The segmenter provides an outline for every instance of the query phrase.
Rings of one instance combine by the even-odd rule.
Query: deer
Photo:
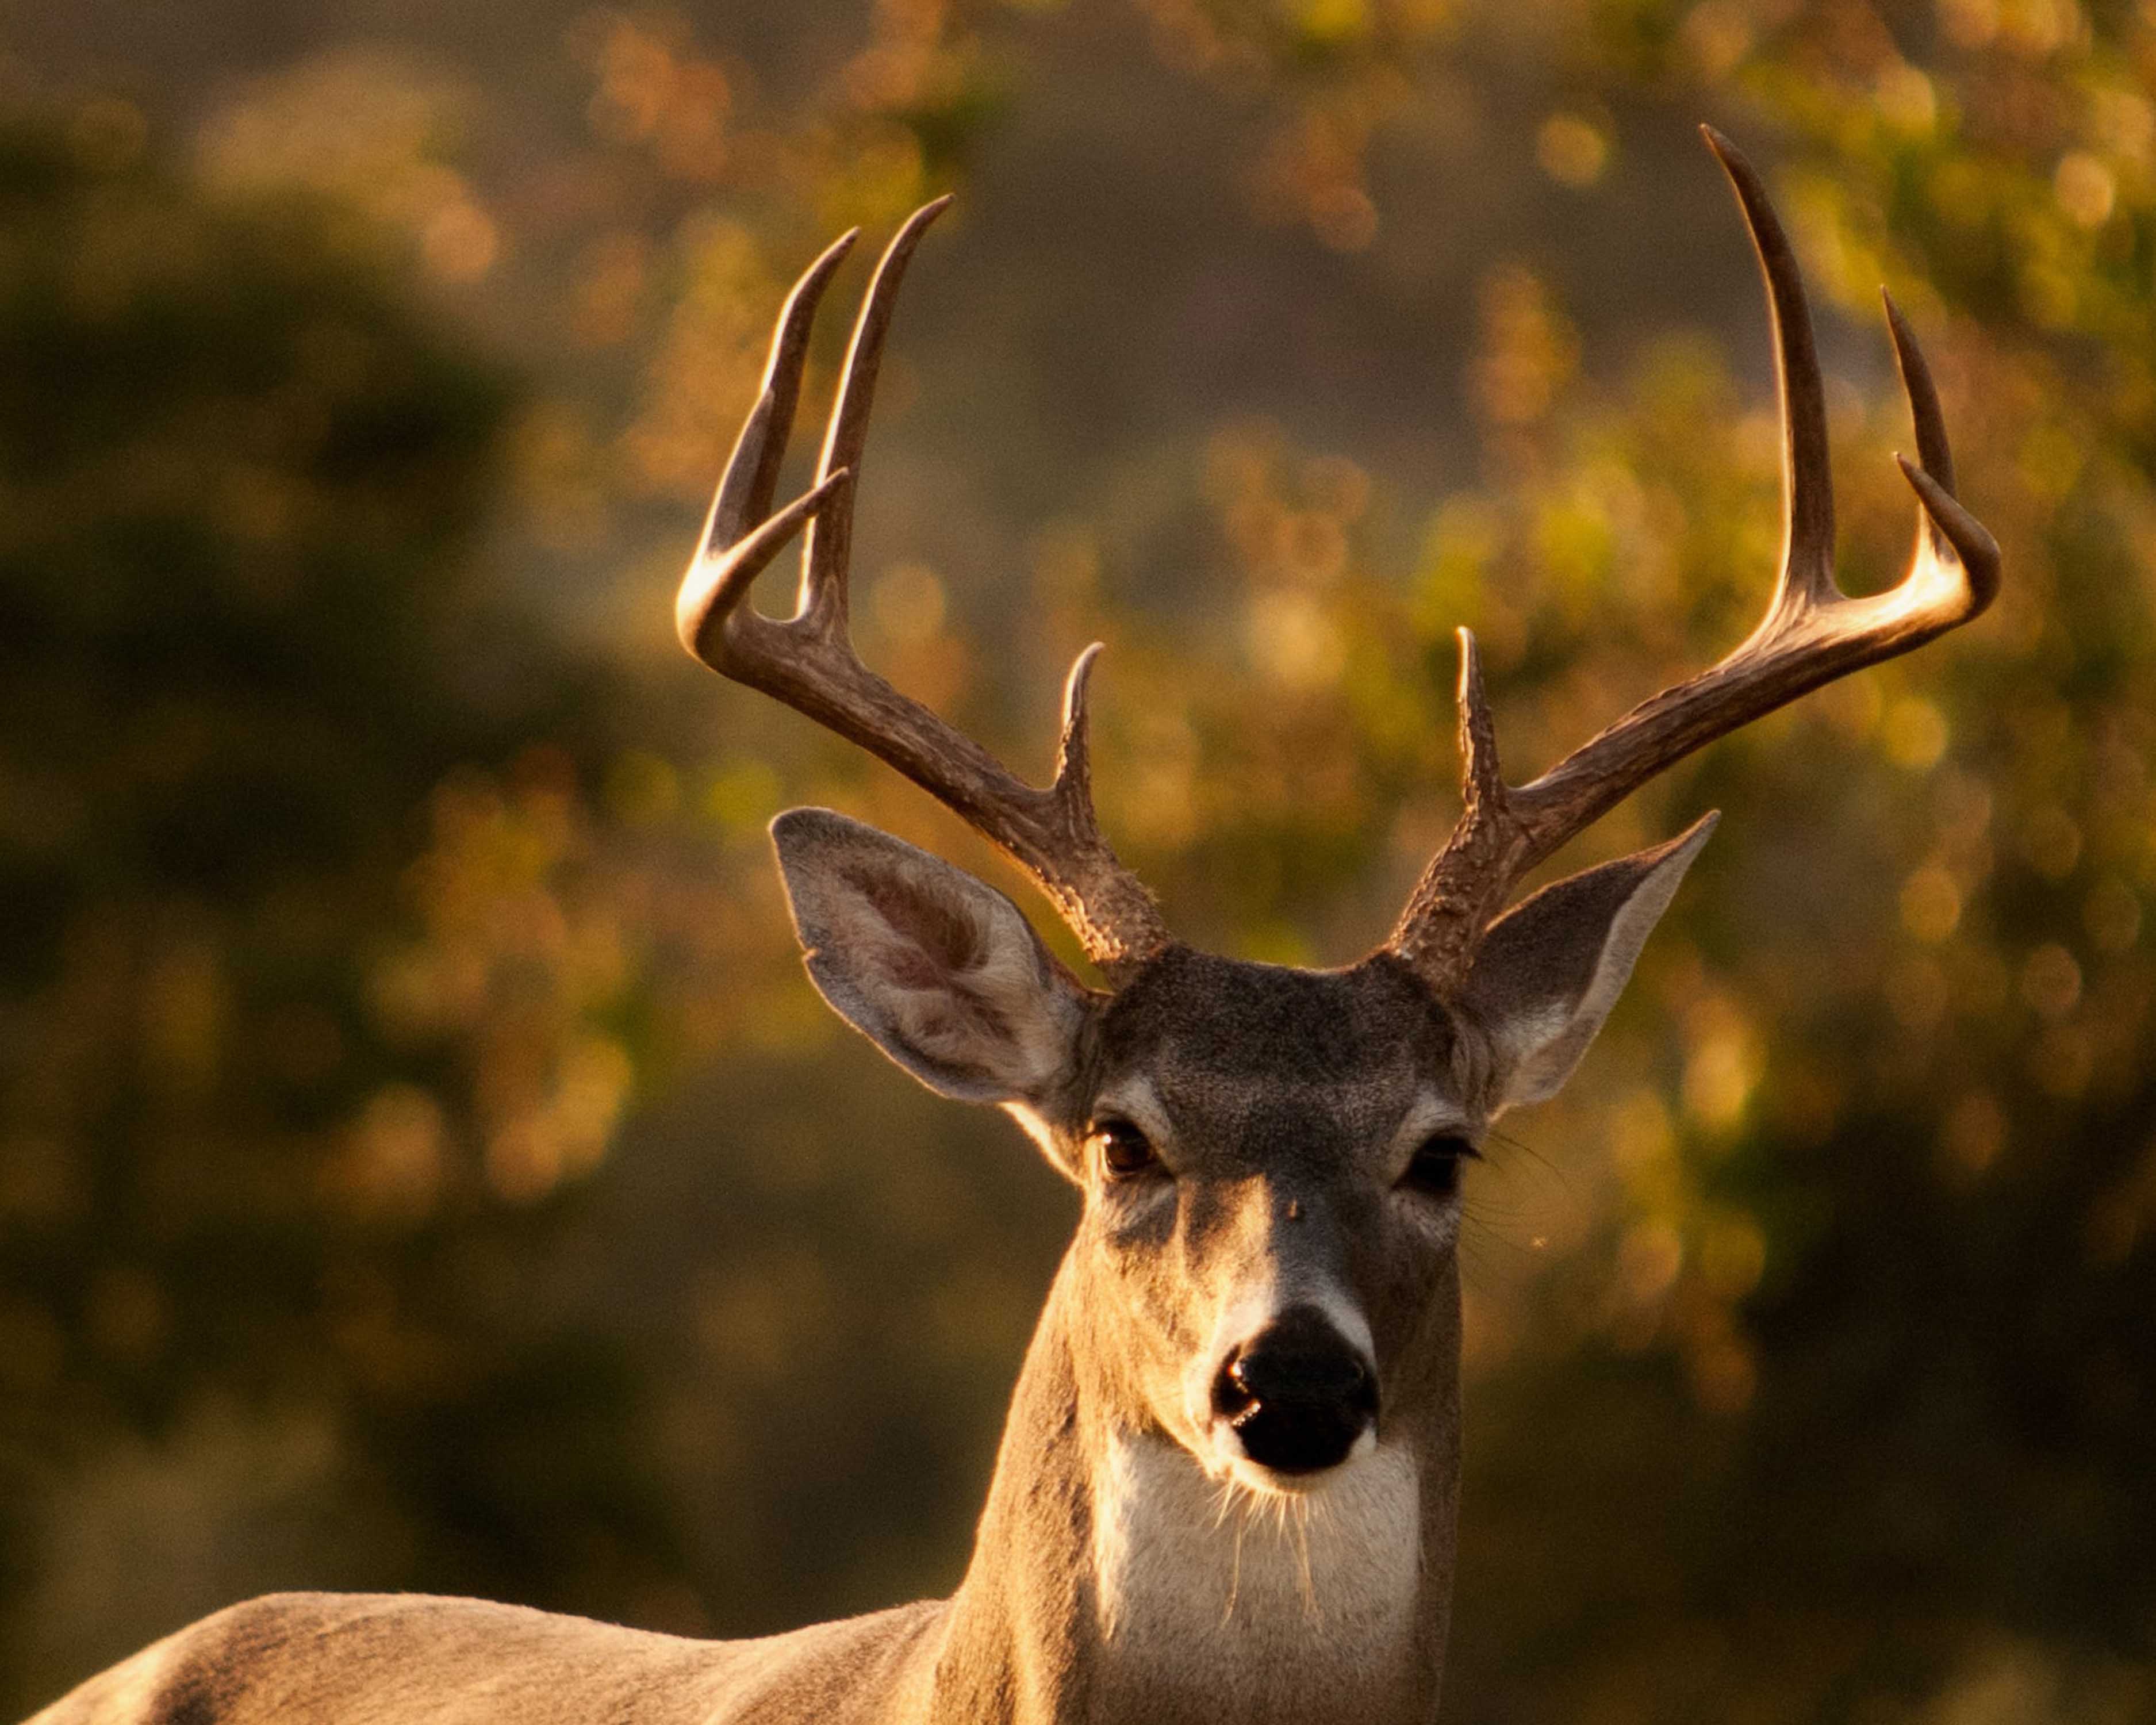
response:
[[[865,292],[810,489],[773,507],[819,301],[856,235],[842,237],[811,264],[780,311],[761,388],[725,471],[676,603],[679,638],[696,659],[859,744],[936,797],[1014,861],[1064,919],[1101,981],[1089,984],[1058,959],[1011,898],[953,865],[838,812],[799,808],[778,816],[772,837],[809,977],[835,1012],[932,1091],[1004,1109],[1082,1196],[1082,1212],[1022,1365],[969,1563],[953,1595],[757,1640],[688,1640],[503,1604],[408,1595],[274,1594],[208,1617],[86,1682],[31,1725],[321,1725],[771,1722],[771,1725],[1430,1722],[1436,1712],[1450,1630],[1460,1461],[1462,1181],[1501,1114],[1550,1097],[1578,1067],[1717,819],[1508,902],[1522,877],[1651,777],[1774,708],[1973,619],[1999,590],[1999,547],[1958,499],[1940,401],[1913,334],[1890,297],[1885,310],[1913,422],[1918,459],[1897,457],[1919,505],[1910,564],[1892,589],[1849,598],[1837,586],[1824,391],[1797,261],[1758,173],[1720,133],[1702,129],[1733,187],[1763,275],[1778,367],[1784,547],[1769,605],[1753,632],[1712,667],[1651,696],[1529,783],[1505,780],[1473,634],[1458,631],[1461,812],[1382,946],[1344,968],[1301,970],[1209,954],[1179,942],[1100,829],[1091,794],[1087,696],[1097,644],[1070,671],[1053,780],[1038,788],[863,665],[847,629],[852,510],[876,376],[900,280],[941,199],[899,228]],[[745,602],[756,578],[798,534],[803,541],[798,608],[782,621]]]

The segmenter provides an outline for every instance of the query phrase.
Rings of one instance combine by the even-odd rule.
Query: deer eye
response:
[[[1100,1145],[1102,1165],[1110,1180],[1127,1180],[1159,1168],[1159,1158],[1143,1131],[1127,1120],[1115,1118],[1097,1122],[1093,1130]]]
[[[1466,1161],[1480,1159],[1480,1153],[1470,1141],[1457,1133],[1439,1132],[1425,1139],[1415,1150],[1399,1183],[1401,1188],[1437,1199],[1450,1199],[1459,1191],[1462,1165]]]

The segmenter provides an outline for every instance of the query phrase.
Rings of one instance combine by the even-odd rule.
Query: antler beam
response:
[[[978,745],[864,666],[851,645],[847,624],[852,507],[879,363],[899,283],[923,232],[949,201],[947,197],[916,211],[891,241],[878,266],[857,320],[812,488],[774,514],[772,506],[803,378],[812,320],[828,282],[859,236],[846,234],[810,266],[792,291],[778,318],[760,396],[745,423],[676,600],[676,629],[686,649],[712,669],[773,696],[870,751],[929,792],[1006,852],[1036,880],[1102,971],[1118,982],[1168,944],[1168,937],[1152,896],[1116,859],[1099,829],[1091,793],[1087,687],[1099,644],[1081,654],[1066,681],[1056,774],[1045,789],[1022,782]],[[805,525],[801,586],[796,614],[783,621],[763,616],[745,601],[752,582]]]
[[[1954,499],[1952,457],[1935,388],[1912,332],[1889,296],[1885,307],[1915,426],[1918,462],[1897,458],[1920,504],[1915,550],[1904,578],[1889,591],[1859,598],[1843,596],[1834,580],[1834,522],[1824,395],[1806,300],[1794,253],[1757,173],[1722,134],[1701,128],[1733,185],[1761,263],[1775,338],[1784,438],[1784,547],[1781,570],[1767,614],[1752,635],[1712,668],[1645,701],[1528,785],[1504,784],[1472,635],[1460,629],[1460,728],[1464,786],[1462,814],[1449,840],[1423,874],[1389,943],[1445,993],[1463,983],[1480,937],[1520,877],[1641,784],[1698,748],[1824,684],[1917,646],[1981,614],[1998,591],[2000,553],[1990,534]]]

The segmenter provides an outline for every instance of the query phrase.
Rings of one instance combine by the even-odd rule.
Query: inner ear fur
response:
[[[830,1006],[901,1065],[936,1091],[963,1100],[1040,1107],[1067,1078],[1092,996],[1050,953],[1019,908],[1002,892],[920,849],[827,809],[798,809],[778,816],[771,832],[809,976]]]
[[[1664,845],[1572,875],[1533,895],[1491,925],[1479,947],[1460,1000],[1490,1035],[1496,1054],[1497,1109],[1545,1099],[1557,1091],[1574,1070],[1629,979],[1640,952],[1719,817],[1710,813],[1679,837]]]

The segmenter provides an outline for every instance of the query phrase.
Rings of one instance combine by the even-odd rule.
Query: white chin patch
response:
[[[1180,1700],[1173,1717],[1281,1720],[1394,1717],[1397,1684],[1407,1675],[1421,1579],[1419,1481],[1413,1456],[1399,1446],[1360,1446],[1348,1463],[1304,1478],[1291,1497],[1271,1483],[1249,1492],[1168,1440],[1127,1435],[1110,1440],[1095,1472],[1094,1563],[1106,1664],[1101,1681],[1137,1698]]]
[[[1271,1469],[1251,1459],[1245,1450],[1239,1434],[1224,1420],[1215,1420],[1209,1426],[1208,1471],[1255,1494],[1265,1497],[1296,1497],[1319,1491],[1353,1471],[1358,1463],[1376,1452],[1377,1440],[1374,1424],[1366,1424],[1342,1460],[1332,1467],[1291,1474]]]

